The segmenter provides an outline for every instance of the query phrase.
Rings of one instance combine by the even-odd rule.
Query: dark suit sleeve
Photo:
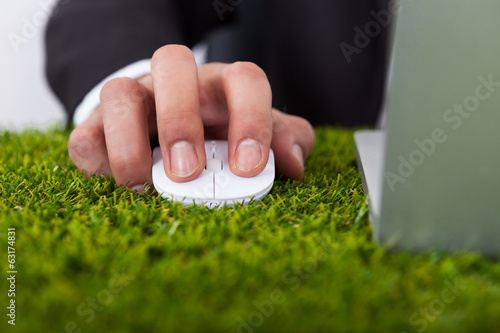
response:
[[[89,91],[108,75],[138,60],[150,58],[157,49],[166,44],[182,44],[191,47],[210,29],[221,23],[220,19],[210,0],[94,0],[61,0],[53,13],[46,30],[46,73],[51,88],[64,105],[70,119],[75,109]]]

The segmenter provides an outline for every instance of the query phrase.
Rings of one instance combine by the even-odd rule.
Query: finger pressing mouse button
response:
[[[206,170],[211,171],[221,171],[222,169],[223,164],[222,160],[214,158],[215,159],[208,159],[206,163]]]

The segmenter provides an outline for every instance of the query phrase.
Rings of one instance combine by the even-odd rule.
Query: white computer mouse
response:
[[[273,185],[275,176],[274,155],[271,149],[268,161],[264,170],[258,175],[250,178],[237,176],[231,172],[228,162],[228,142],[220,140],[206,140],[205,147],[207,160],[205,170],[195,179],[189,182],[181,183],[174,182],[168,178],[164,170],[162,157],[160,147],[154,149],[153,156],[153,162],[152,173],[153,183],[157,192],[167,199],[181,202],[185,205],[195,204],[198,205],[204,204],[210,207],[217,207],[225,204],[231,206],[237,203],[248,203],[251,199],[260,200],[270,191]]]

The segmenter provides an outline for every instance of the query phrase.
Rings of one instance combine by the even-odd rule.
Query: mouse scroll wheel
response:
[[[222,160],[214,158],[215,159],[209,159],[207,160],[205,169],[209,171],[221,171],[223,166],[223,164]]]

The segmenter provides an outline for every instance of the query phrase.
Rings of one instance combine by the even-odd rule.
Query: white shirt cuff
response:
[[[105,83],[115,78],[124,77],[133,78],[137,78],[150,73],[151,59],[143,59],[127,66],[115,72],[104,79],[89,92],[75,110],[73,121],[76,126],[82,124],[100,104],[100,93]]]

